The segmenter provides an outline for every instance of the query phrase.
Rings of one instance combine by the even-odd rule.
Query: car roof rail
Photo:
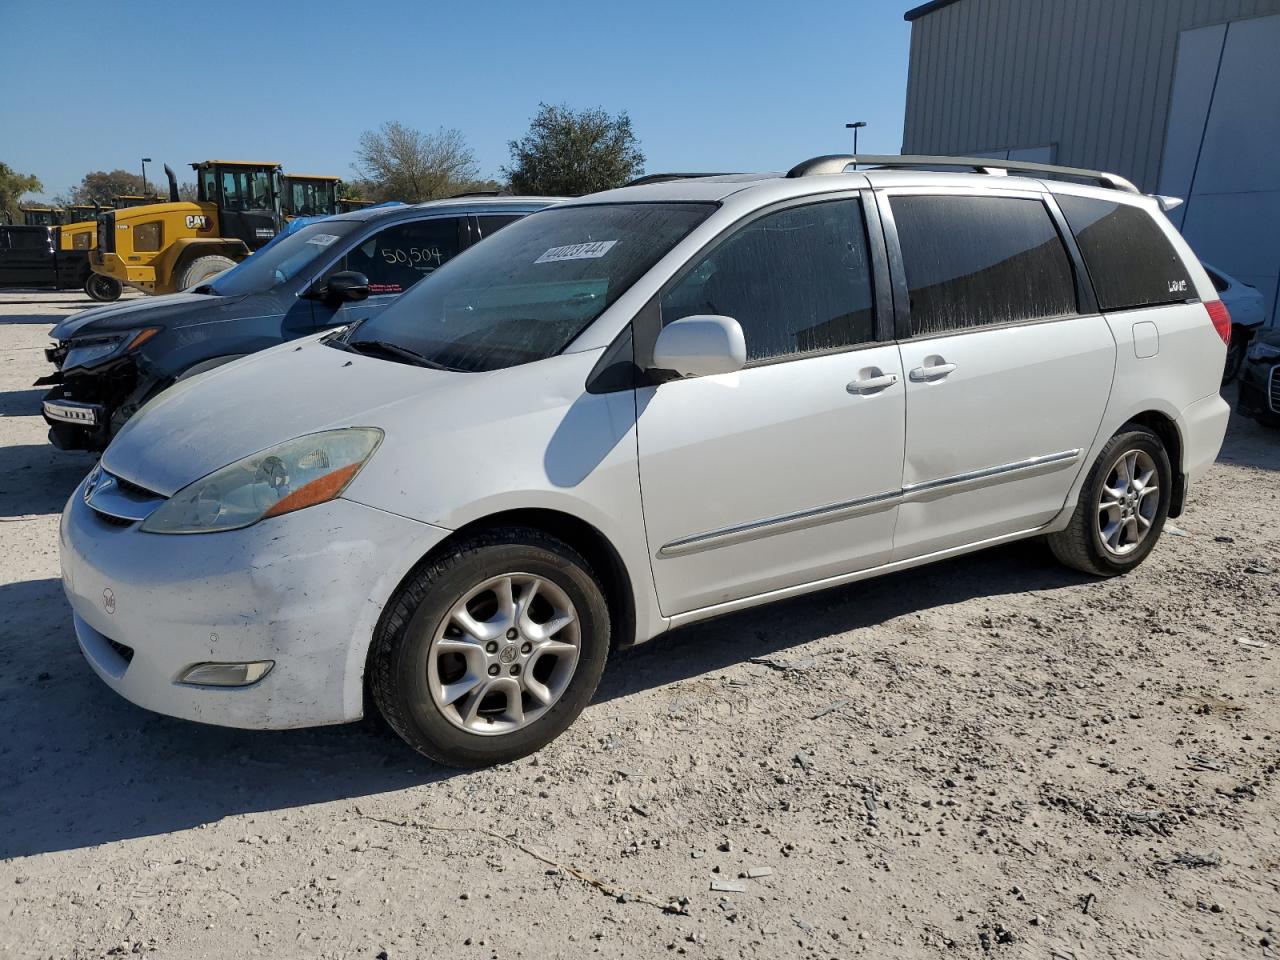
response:
[[[648,174],[632,180],[623,185],[628,187],[667,182],[676,180],[693,179],[733,175],[726,172],[671,172],[669,173],[658,173]]]
[[[902,169],[945,167],[965,168],[978,173],[1001,176],[1014,172],[1035,174],[1048,178],[1068,178],[1092,181],[1106,187],[1136,194],[1142,193],[1132,182],[1116,174],[1103,171],[1032,162],[970,157],[907,155],[852,155],[832,154],[812,158],[793,167],[785,176],[790,178],[843,173],[850,166],[869,166],[881,168]]]

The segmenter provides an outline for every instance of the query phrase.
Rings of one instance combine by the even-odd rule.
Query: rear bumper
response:
[[[1230,407],[1220,395],[1215,393],[1192,404],[1183,410],[1178,419],[1178,426],[1183,445],[1183,470],[1188,488],[1216,461],[1222,446],[1230,416]]]

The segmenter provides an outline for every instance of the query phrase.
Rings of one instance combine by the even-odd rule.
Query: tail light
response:
[[[1224,303],[1218,300],[1205,302],[1205,306],[1212,324],[1224,343],[1229,345],[1232,332],[1232,321],[1228,310]]]

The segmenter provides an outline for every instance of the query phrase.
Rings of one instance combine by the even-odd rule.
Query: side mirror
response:
[[[738,322],[730,317],[714,315],[695,315],[673,321],[662,329],[655,342],[652,368],[658,371],[669,371],[681,378],[707,376],[735,372],[743,368],[746,362],[745,338]]]
[[[327,282],[316,289],[315,294],[318,298],[332,302],[355,302],[367,299],[370,294],[369,280],[365,275],[356,271],[339,271],[330,276]]]

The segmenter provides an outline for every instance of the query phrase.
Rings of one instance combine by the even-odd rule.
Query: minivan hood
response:
[[[53,328],[50,336],[62,342],[76,336],[116,332],[150,326],[168,327],[215,307],[244,298],[185,293],[178,293],[121,302],[85,310],[64,319]]]
[[[156,397],[127,422],[102,456],[105,470],[166,497],[229,463],[295,437],[341,426],[380,426],[378,412],[394,404],[414,401],[446,384],[486,375],[443,372],[347,352],[320,343],[319,336],[283,344],[179,382]]]

